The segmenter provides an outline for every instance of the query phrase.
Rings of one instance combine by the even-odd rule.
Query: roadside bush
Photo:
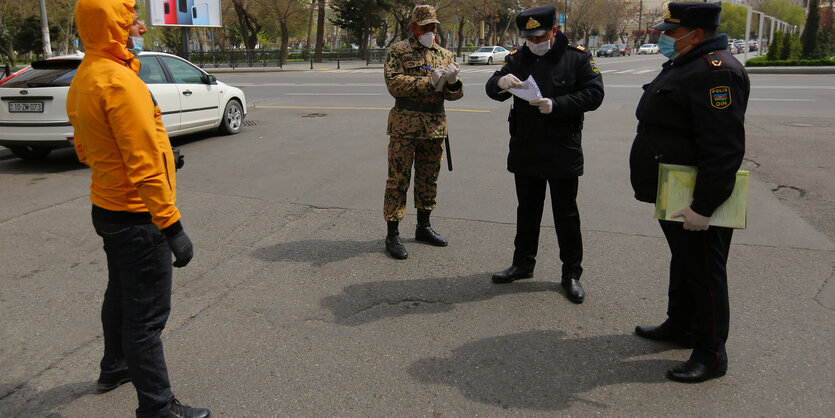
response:
[[[804,59],[782,60],[769,60],[767,56],[765,57],[758,57],[749,59],[745,64],[746,67],[757,67],[780,66],[835,66],[835,57],[831,57],[823,59],[806,60]]]
[[[783,36],[782,43],[779,55],[779,60],[787,60],[791,58],[791,34],[786,32]]]
[[[782,31],[776,31],[774,34],[773,41],[771,45],[769,45],[768,51],[766,56],[769,61],[773,61],[779,58],[778,54],[781,49],[783,44],[784,34]]]

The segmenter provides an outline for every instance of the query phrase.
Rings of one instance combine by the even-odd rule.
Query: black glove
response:
[[[176,223],[166,228],[162,231],[166,236],[169,246],[175,257],[175,261],[173,262],[173,266],[178,268],[186,266],[189,263],[193,256],[193,245],[190,239],[184,230],[180,221],[177,221]]]

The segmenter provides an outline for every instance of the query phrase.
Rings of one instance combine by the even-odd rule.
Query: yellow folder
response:
[[[659,179],[656,203],[655,219],[683,222],[683,217],[672,218],[671,215],[692,203],[698,169],[693,166],[666,164],[661,163],[659,167]],[[716,209],[710,218],[710,225],[741,229],[745,229],[747,225],[747,208],[749,177],[749,171],[739,170],[736,175],[735,185],[732,193],[729,198]]]

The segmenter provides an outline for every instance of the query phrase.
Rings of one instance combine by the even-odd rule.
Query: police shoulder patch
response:
[[[572,48],[576,49],[580,51],[585,51],[585,47],[584,47],[581,45],[571,44],[567,45]]]
[[[589,63],[591,67],[593,72],[597,75],[601,74],[600,73],[600,71],[593,57],[591,55],[589,58]]]
[[[731,94],[730,87],[726,86],[718,86],[712,88],[709,90],[710,104],[713,107],[721,110],[729,107],[732,103],[732,99]]]
[[[511,50],[510,55],[513,55],[519,52],[518,48],[517,50],[512,51]]]

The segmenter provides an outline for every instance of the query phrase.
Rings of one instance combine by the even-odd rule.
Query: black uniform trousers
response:
[[[166,416],[174,396],[171,389],[160,336],[169,316],[171,305],[172,279],[172,253],[165,237],[155,224],[150,222],[138,224],[106,222],[93,216],[93,223],[97,233],[103,239],[109,273],[109,279],[103,302],[101,315],[104,339],[104,353],[100,366],[103,375],[112,375],[127,369],[138,396],[137,417],[149,417]]]
[[[668,243],[671,254],[668,312],[668,321],[677,328],[684,331],[692,330],[696,336],[695,346],[691,359],[706,365],[711,368],[727,369],[727,357],[725,346],[729,330],[729,308],[727,275],[726,266],[733,230],[729,228],[711,226],[707,231],[686,231],[681,222],[659,221]]]
[[[562,277],[579,279],[582,273],[581,265],[583,252],[579,212],[576,202],[578,187],[578,177],[548,179],[527,175],[515,174],[516,193],[518,202],[517,213],[517,232],[514,242],[515,248],[513,264],[523,270],[533,271],[535,266],[542,214],[544,205],[546,184],[550,189],[552,209],[562,265]]]

